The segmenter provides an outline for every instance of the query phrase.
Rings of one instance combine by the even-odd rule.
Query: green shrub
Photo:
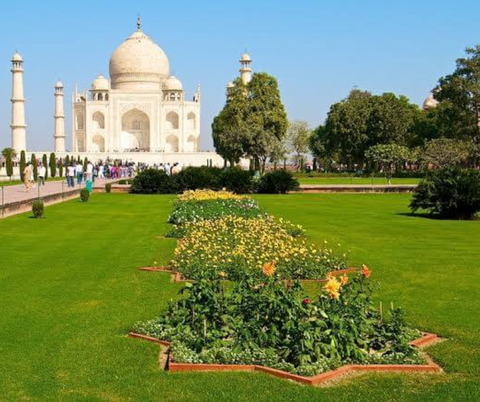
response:
[[[253,188],[253,173],[248,170],[244,170],[238,167],[229,167],[221,172],[220,177],[220,182],[221,186],[229,191],[239,194],[243,194],[252,192]]]
[[[86,189],[85,188],[80,191],[80,199],[82,202],[86,202],[88,201],[90,196],[90,192]]]
[[[329,290],[328,286],[322,287],[319,296],[308,298],[299,281],[293,281],[287,286],[275,272],[259,278],[245,274],[241,280],[226,289],[219,276],[200,279],[192,284],[188,283],[182,291],[183,297],[170,305],[166,315],[156,320],[138,324],[134,327],[135,331],[171,341],[177,362],[196,363],[261,364],[304,375],[311,375],[326,371],[347,362],[354,363],[396,363],[417,364],[423,362],[418,353],[408,342],[420,336],[420,332],[407,325],[400,311],[392,310],[390,318],[383,318],[371,301],[373,287],[367,275],[361,273],[345,282],[335,279],[328,281],[337,284],[337,290]]]
[[[41,218],[44,214],[44,205],[43,201],[37,200],[33,202],[32,207],[32,211],[34,218]]]
[[[174,177],[178,191],[202,189],[209,189],[218,190],[222,188],[220,178],[222,170],[218,168],[202,166],[203,167],[188,167],[182,170],[176,175]]]
[[[147,169],[140,173],[133,179],[132,184],[130,188],[130,193],[139,194],[166,194],[175,192],[175,185],[174,181],[171,176],[168,176],[164,171],[155,169]]]
[[[105,192],[107,193],[111,193],[112,185],[111,183],[107,183],[106,185],[105,183]]]
[[[279,194],[284,194],[289,191],[293,191],[299,189],[299,183],[297,179],[293,175],[291,172],[283,170],[278,170],[276,171],[268,172],[261,178],[258,187],[258,193]]]
[[[456,167],[441,169],[433,172],[420,182],[413,195],[410,205],[411,210],[415,212],[420,209],[426,210],[432,215],[436,215],[443,218],[454,219],[473,219],[480,210],[480,171],[472,169],[463,169]]]

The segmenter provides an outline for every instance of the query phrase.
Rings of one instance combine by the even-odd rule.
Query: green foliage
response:
[[[179,225],[191,222],[196,222],[206,220],[213,220],[222,217],[232,215],[245,218],[252,218],[260,216],[262,212],[256,201],[250,198],[242,199],[213,200],[197,201],[193,201],[178,203],[175,207],[168,220],[171,223]]]
[[[112,185],[111,183],[106,183],[105,186],[105,192],[107,193],[111,193]]]
[[[20,175],[22,182],[24,179],[24,173],[23,173],[26,166],[26,157],[25,152],[23,149],[20,154],[20,160],[19,165],[20,171]]]
[[[49,160],[49,165],[51,177],[54,178],[56,177],[56,169],[57,171],[56,164],[56,158],[55,153],[52,152],[50,155]],[[62,176],[63,170],[61,174],[60,172],[60,177]],[[45,166],[47,166],[46,164]]]
[[[85,188],[82,188],[80,192],[80,200],[83,202],[88,202],[90,196],[90,192]]]
[[[288,124],[285,110],[281,100],[278,84],[275,78],[265,73],[255,73],[248,84],[244,85],[240,77],[235,81],[233,87],[228,90],[226,105],[212,123],[212,133],[215,147],[218,153],[233,164],[245,155],[252,157],[262,162],[262,169],[266,160],[273,150],[274,145],[285,138]]]
[[[401,313],[394,311],[389,321],[383,321],[371,302],[372,286],[367,278],[360,274],[341,286],[338,300],[323,292],[316,298],[307,298],[299,280],[287,284],[274,274],[270,277],[256,278],[247,274],[228,291],[219,277],[208,277],[186,285],[182,290],[183,297],[177,302],[171,303],[165,316],[155,321],[135,325],[134,331],[172,341],[176,361],[238,364],[242,362],[267,365],[293,372],[309,375],[320,373],[346,362],[368,363],[370,359],[392,361],[392,353],[399,362],[409,363],[422,361],[408,342],[420,334],[406,325]]]
[[[457,139],[441,138],[428,141],[425,145],[422,160],[423,163],[427,169],[430,164],[437,168],[441,168],[459,166],[465,166],[468,162],[468,161],[473,159],[475,145],[470,141],[465,141]]]
[[[393,174],[396,170],[397,166],[409,160],[410,156],[410,152],[407,147],[394,144],[379,144],[369,148],[365,154],[366,157],[372,161],[378,163],[381,167],[386,176],[390,185]]]
[[[88,163],[88,161],[87,157],[85,157],[83,163],[83,168],[84,170],[82,171],[86,172]]]
[[[174,176],[178,191],[202,189],[211,189],[216,190],[221,189],[220,177],[222,170],[218,168],[203,166],[201,167],[188,167],[181,170],[178,174]],[[175,192],[174,190],[169,192]]]
[[[49,166],[47,160],[47,155],[45,154],[43,154],[42,161],[42,163],[46,170],[45,177],[45,181],[48,178],[49,174]]]
[[[32,204],[32,211],[34,218],[41,218],[44,214],[44,205],[43,201],[39,200],[35,200]]]
[[[37,181],[38,179],[38,166],[36,157],[34,153],[32,153],[31,158],[31,162],[33,173],[34,180]]]
[[[61,157],[58,162],[58,165],[59,177],[63,177],[64,172],[64,168],[63,163]]]
[[[423,180],[416,189],[412,197],[410,205],[411,210],[415,212],[420,209],[426,210],[431,214],[444,218],[453,219],[473,219],[480,210],[480,171],[472,169],[463,169],[455,167],[453,168],[446,168],[434,171]]]
[[[294,153],[295,163],[298,165],[306,152],[308,152],[311,133],[308,123],[304,121],[295,121],[290,123],[287,132],[289,148],[290,152]],[[300,167],[302,170],[303,168],[301,165]]]
[[[2,150],[2,156],[6,159],[7,159],[9,155],[11,159],[14,159],[17,155],[16,151],[12,148],[8,147]]]
[[[226,188],[227,190],[238,194],[242,194],[249,193],[253,191],[253,173],[250,171],[241,169],[240,167],[232,166],[222,171],[219,178],[222,188]]]
[[[6,172],[7,176],[11,179],[13,175],[13,163],[11,154],[7,154],[6,159]]]
[[[437,86],[434,92],[434,96],[441,103],[447,103],[451,116],[451,120],[458,126],[464,128],[461,132],[463,138],[472,138],[475,144],[480,144],[480,127],[477,122],[480,117],[480,44],[472,48],[466,48],[467,57],[457,59],[455,72],[445,77],[441,77]]]
[[[293,175],[291,172],[283,170],[279,170],[275,171],[269,172],[262,176],[258,185],[258,193],[279,194],[284,194],[289,191],[296,191],[299,187],[299,183],[297,179]]]
[[[140,173],[134,178],[130,188],[130,193],[137,194],[163,194],[172,193],[174,188],[173,183],[173,178],[167,175],[163,170],[151,169],[146,169]]]
[[[65,167],[67,168],[70,164],[71,163],[69,155],[67,155],[65,159]],[[72,157],[72,161],[73,163],[73,159]]]

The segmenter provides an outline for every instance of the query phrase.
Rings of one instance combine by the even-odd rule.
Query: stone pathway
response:
[[[1,212],[0,217],[12,215],[18,213],[22,213],[31,208],[31,203],[38,198],[45,199],[47,204],[49,204],[63,201],[63,198],[68,199],[78,195],[78,190],[85,187],[85,180],[80,186],[76,184],[72,189],[67,186],[66,180],[61,181],[52,181],[46,182],[44,186],[38,186],[38,184],[31,188],[27,193],[23,184],[8,186],[0,187],[0,208]],[[104,188],[105,184],[114,181],[109,179],[97,179],[94,184],[94,188]]]

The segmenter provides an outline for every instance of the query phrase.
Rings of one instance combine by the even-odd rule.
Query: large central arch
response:
[[[125,150],[138,149],[148,151],[150,150],[150,122],[147,114],[137,109],[133,109],[123,114],[122,119],[121,148]]]

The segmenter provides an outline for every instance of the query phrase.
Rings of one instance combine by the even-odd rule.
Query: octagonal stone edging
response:
[[[138,270],[146,271],[151,272],[163,272],[170,273],[172,276],[173,282],[193,282],[193,280],[189,280],[185,279],[179,271],[174,270],[169,267],[159,266],[146,266],[144,267],[139,267]],[[328,272],[328,275],[335,276],[339,276],[345,274],[358,272],[359,270],[354,267],[351,267],[343,269]],[[304,283],[324,283],[328,281],[327,279],[299,279]],[[292,281],[291,280],[284,280],[286,281]]]
[[[169,371],[174,372],[200,371],[204,372],[211,371],[260,371],[281,378],[297,382],[306,385],[315,386],[338,378],[346,374],[354,372],[400,372],[407,373],[411,372],[436,373],[443,373],[442,368],[431,359],[426,353],[422,353],[422,355],[428,363],[419,365],[411,364],[372,364],[368,365],[354,364],[348,364],[333,370],[313,376],[309,377],[302,376],[265,366],[253,365],[215,364],[193,363],[175,363],[171,352],[167,359],[167,366]],[[437,334],[425,333],[421,337],[409,343],[416,348],[423,348],[439,341]],[[170,342],[161,340],[150,336],[129,332],[128,337],[140,339],[166,347],[170,347]]]

